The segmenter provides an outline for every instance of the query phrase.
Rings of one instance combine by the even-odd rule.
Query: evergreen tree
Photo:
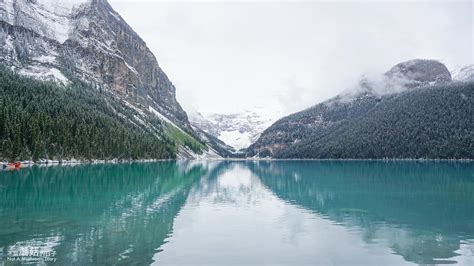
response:
[[[175,158],[176,154],[175,142],[169,138],[163,126],[158,121],[149,119],[154,129],[147,128],[136,121],[137,112],[125,106],[111,95],[78,81],[74,82],[70,85],[64,86],[51,82],[43,82],[20,76],[5,68],[0,66],[0,160],[14,160],[67,159],[148,159]]]

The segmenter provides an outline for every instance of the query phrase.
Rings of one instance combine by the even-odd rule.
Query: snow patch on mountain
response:
[[[32,60],[43,64],[54,64],[56,60],[56,56],[50,55],[43,55],[36,57],[32,58]]]
[[[45,7],[47,7],[57,13],[66,15],[71,14],[74,9],[81,5],[85,3],[89,3],[93,0],[36,0],[37,3]]]
[[[189,119],[194,126],[198,127],[207,133],[217,138],[227,144],[238,150],[246,148],[256,141],[264,130],[276,121],[281,115],[279,112],[271,112],[262,107],[256,107],[250,110],[246,110],[242,113],[224,114],[204,114],[197,112],[189,112]]]
[[[32,65],[27,67],[20,69],[18,73],[22,75],[31,77],[36,79],[45,80],[53,80],[62,84],[65,85],[69,84],[69,80],[63,75],[61,71],[54,67],[50,68],[41,66]]]
[[[173,122],[167,118],[155,109],[153,107],[149,106],[149,111],[159,118],[163,121],[170,124],[176,128],[183,133],[187,134],[189,133],[187,133],[177,125]]]
[[[71,19],[73,15],[83,7],[90,3],[93,0],[38,0],[34,1],[26,0],[4,0],[0,2],[0,9],[1,19],[12,25],[18,25],[34,31],[44,36],[57,41],[63,44],[69,37],[69,35],[75,25]]]
[[[356,84],[350,86],[331,102],[337,101],[346,103],[362,97],[373,97],[371,96],[381,97],[387,95],[400,93],[407,90],[424,85],[433,85],[439,83],[452,81],[451,74],[447,68],[441,63],[435,60],[414,59],[396,65],[388,71],[384,73],[365,73],[362,77]]]
[[[251,145],[252,143],[253,138],[250,132],[242,132],[239,130],[234,130],[232,131],[221,131],[223,132],[217,137],[225,143],[230,143],[232,144],[228,144],[237,149],[240,149],[245,148]]]
[[[66,85],[77,78],[112,95],[136,112],[135,116],[130,117],[130,122],[141,128],[146,128],[160,137],[161,128],[155,128],[155,117],[188,135],[190,139],[200,140],[193,131],[186,114],[176,99],[176,89],[159,65],[155,57],[141,38],[105,0],[0,0],[0,63],[20,74],[42,80],[52,80]],[[204,154],[197,154],[180,147],[180,157],[189,158],[216,157],[216,154],[225,153],[228,147],[219,143],[214,150],[205,149]],[[213,136],[209,146],[215,145]]]
[[[474,64],[472,64],[459,69],[453,72],[453,80],[458,81],[474,81]]]

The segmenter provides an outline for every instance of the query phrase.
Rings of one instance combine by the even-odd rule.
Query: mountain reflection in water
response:
[[[286,265],[345,264],[381,265],[458,263],[464,265],[474,265],[474,163],[428,162],[311,161],[258,161],[254,162],[194,161],[138,164],[90,165],[25,169],[17,172],[0,172],[0,260],[6,260],[11,253],[26,247],[55,251],[56,263],[61,265],[118,264],[200,265],[207,264],[224,265],[281,264]]]

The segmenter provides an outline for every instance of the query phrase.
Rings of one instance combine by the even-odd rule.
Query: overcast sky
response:
[[[363,73],[384,72],[397,63],[414,58],[437,59],[446,64],[451,71],[473,62],[473,18],[474,8],[471,1],[452,1],[434,2],[430,1],[376,2],[355,1],[347,2],[305,2],[277,1],[243,2],[227,1],[205,2],[178,2],[122,0],[108,0],[111,4],[145,41],[157,58],[160,65],[176,86],[178,100],[188,112],[193,109],[206,113],[223,113],[238,112],[258,106],[283,114],[298,111],[334,96],[355,82]]]

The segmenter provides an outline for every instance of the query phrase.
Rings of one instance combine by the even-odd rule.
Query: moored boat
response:
[[[21,162],[16,162],[12,163],[2,164],[1,169],[11,170],[16,169],[20,169],[21,167]]]

